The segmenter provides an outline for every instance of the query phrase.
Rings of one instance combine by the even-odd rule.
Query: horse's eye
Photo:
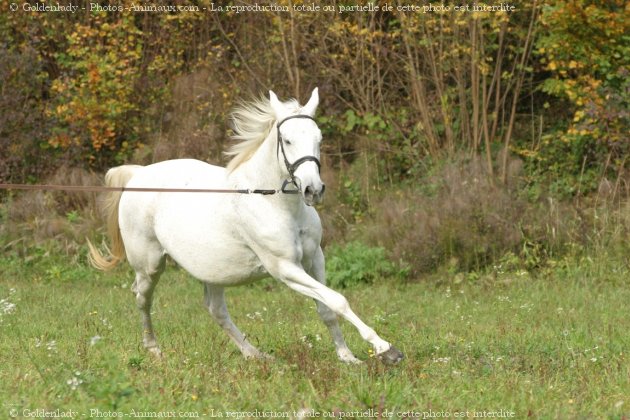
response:
[[[286,145],[291,145],[291,141],[285,139],[284,142]]]

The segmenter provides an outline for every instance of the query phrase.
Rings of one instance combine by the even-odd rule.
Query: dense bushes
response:
[[[40,144],[43,139],[47,138],[50,132],[50,123],[44,115],[46,82],[42,67],[34,50],[30,49],[20,53],[10,50],[0,44],[0,182],[18,182],[28,180],[35,180],[52,169],[50,161],[38,158]],[[25,68],[29,69],[28,73],[19,70]]]
[[[585,136],[597,143],[598,153],[592,153],[592,147],[573,147],[574,161],[594,167],[603,163],[608,152],[619,158],[626,151],[624,139],[628,129],[627,21],[622,1],[599,3],[556,0],[542,4],[524,1],[516,12],[424,13],[379,12],[375,13],[183,13],[112,13],[83,11],[61,18],[53,13],[5,12],[0,20],[4,56],[21,62],[14,77],[5,78],[0,105],[15,93],[28,91],[22,79],[33,76],[32,107],[47,129],[34,133],[34,142],[49,149],[41,152],[75,165],[101,169],[133,158],[134,151],[153,144],[153,138],[171,127],[173,101],[179,79],[198,74],[208,75],[204,102],[197,102],[193,126],[209,119],[223,128],[215,133],[216,143],[222,143],[226,113],[234,100],[272,88],[287,95],[301,96],[317,84],[324,100],[320,117],[328,135],[327,151],[345,160],[363,150],[381,153],[387,164],[381,169],[390,180],[405,178],[417,169],[413,163],[425,157],[442,158],[462,150],[482,154],[491,173],[498,172],[504,182],[508,172],[506,158],[491,166],[499,148],[509,148],[534,161],[548,158],[546,144],[565,142],[584,143]],[[550,109],[561,108],[568,99],[571,107],[562,121],[546,121],[541,134],[529,132]],[[15,137],[16,125],[4,129]],[[196,91],[188,99],[196,102]]]
[[[524,147],[532,173],[538,178],[550,183],[558,194],[569,196],[596,189],[602,174],[614,176],[627,167],[627,157],[630,152],[628,137],[630,130],[630,44],[627,4],[623,1],[598,2],[557,0],[544,7],[541,18],[542,30],[536,45],[536,54],[541,72],[541,90],[551,96],[543,106],[552,117],[542,114],[551,126],[539,134],[539,141]]]
[[[353,224],[344,223],[358,212],[352,201],[336,202],[323,215],[328,226],[327,243],[337,243],[341,239],[340,230],[345,232],[345,240],[357,241],[387,250],[390,261],[403,268],[414,278],[445,268],[452,272],[483,272],[508,260],[510,269],[538,271],[567,256],[598,255],[611,253],[624,259],[630,250],[627,239],[630,234],[630,200],[618,197],[629,197],[628,185],[615,184],[601,177],[598,192],[572,200],[559,200],[552,195],[532,192],[523,175],[523,162],[517,159],[508,159],[508,185],[503,184],[497,175],[491,176],[482,157],[462,158],[433,164],[431,173],[399,188],[372,192],[369,205],[363,208],[361,215]],[[366,198],[366,191],[360,190],[353,194]],[[333,246],[334,254],[338,254],[339,248]]]

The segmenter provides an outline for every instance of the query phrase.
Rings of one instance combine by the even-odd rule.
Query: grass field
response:
[[[274,355],[275,361],[245,361],[203,309],[201,285],[177,268],[169,268],[157,290],[153,316],[165,359],[156,361],[142,350],[139,316],[130,289],[132,274],[126,267],[107,275],[44,255],[28,263],[16,258],[0,258],[0,418],[72,415],[76,418],[149,417],[276,417],[421,418],[628,418],[630,414],[630,284],[626,265],[597,264],[584,260],[574,266],[555,267],[532,278],[527,273],[500,273],[473,281],[445,274],[405,285],[386,280],[373,286],[360,286],[343,291],[360,317],[407,354],[407,360],[395,367],[381,366],[349,324],[342,324],[350,347],[367,363],[356,367],[338,363],[326,329],[317,317],[313,303],[271,280],[227,291],[228,304],[235,322],[261,349]]]

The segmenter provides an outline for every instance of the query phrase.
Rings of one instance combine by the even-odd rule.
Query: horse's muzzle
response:
[[[310,185],[305,188],[303,192],[304,200],[306,204],[310,206],[318,204],[322,201],[325,189],[325,184],[321,183],[320,187],[318,188]]]

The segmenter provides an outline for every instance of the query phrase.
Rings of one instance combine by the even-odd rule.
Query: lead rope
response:
[[[272,195],[281,192],[281,190],[267,189],[208,189],[186,188],[161,188],[139,187],[118,187],[96,186],[79,186],[57,185],[27,184],[21,184],[1,183],[0,190],[20,190],[43,191],[60,191],[83,192],[175,192],[198,193],[211,193],[234,194],[251,194]]]
[[[299,114],[290,116],[277,123],[277,156],[281,150],[289,176],[283,183],[280,190],[270,189],[224,189],[168,188],[132,187],[83,186],[53,185],[0,183],[0,190],[29,190],[52,191],[91,192],[171,192],[204,193],[239,194],[249,194],[272,195],[277,193],[292,194],[298,194],[300,188],[294,174],[295,170],[302,164],[309,161],[315,162],[320,172],[321,166],[320,161],[314,156],[303,156],[291,164],[288,160],[286,156],[280,131],[280,126],[285,122],[291,119],[302,118],[309,119],[316,122],[314,118],[305,114]],[[296,189],[286,189],[290,184],[295,185]]]

